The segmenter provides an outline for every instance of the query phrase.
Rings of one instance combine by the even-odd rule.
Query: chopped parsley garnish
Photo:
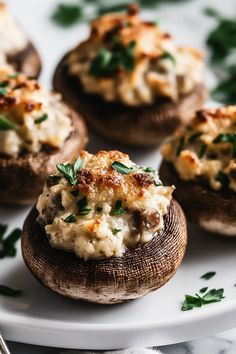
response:
[[[176,155],[179,156],[184,147],[185,141],[184,137],[181,137],[178,145],[176,151]]]
[[[106,48],[102,48],[94,58],[91,63],[90,74],[95,77],[110,77],[115,75],[121,70],[128,72],[132,71],[134,67],[135,60],[134,51],[136,43],[135,41],[131,41],[126,47],[118,40],[114,40],[110,49]]]
[[[77,197],[79,194],[79,190],[77,189],[78,190],[74,190],[70,191],[70,194],[74,196],[75,197]]]
[[[191,142],[189,143],[193,142],[203,134],[202,132],[197,132],[193,134],[189,137],[188,141]]]
[[[236,133],[221,133],[223,134],[219,134],[213,141],[214,144],[216,144],[224,142],[231,143],[232,145],[232,151],[233,157],[236,157]]]
[[[34,121],[35,124],[39,124],[43,122],[48,119],[48,114],[44,114],[42,115]]]
[[[122,174],[128,174],[136,170],[135,169],[134,167],[128,167],[122,163],[118,161],[116,161],[112,163],[111,167],[117,171],[118,172]]]
[[[57,6],[57,7],[52,15],[52,20],[59,25],[64,27],[68,27],[75,24],[81,20],[82,16],[82,10],[80,5],[71,3],[71,4],[66,3],[62,3]]]
[[[9,78],[15,79],[19,77],[20,73],[12,73],[14,74],[9,74],[8,77]]]
[[[87,199],[88,198],[84,197],[82,198],[77,202],[78,214],[79,215],[86,215],[90,213],[92,209],[90,208],[86,208],[86,207],[88,203]]]
[[[212,278],[212,277],[216,275],[216,272],[212,271],[213,272],[208,272],[202,275],[201,278],[202,279],[208,280]]]
[[[2,96],[6,95],[7,92],[5,88],[0,88],[0,96]]]
[[[70,214],[70,215],[66,217],[63,221],[67,223],[72,223],[76,221],[76,216],[74,214]]]
[[[62,173],[65,178],[69,181],[72,186],[74,186],[76,185],[78,181],[77,178],[77,174],[78,170],[82,167],[83,163],[79,156],[74,165],[70,163],[64,164],[60,164],[56,165],[57,168],[60,173]]]
[[[121,215],[126,214],[126,212],[124,208],[123,210],[122,203],[120,200],[117,200],[115,204],[114,208],[111,214],[114,215]]]
[[[17,228],[12,231],[8,236],[5,236],[7,230],[7,226],[5,225],[0,224],[0,259],[6,257],[13,257],[15,256],[17,251],[16,248],[16,243],[20,238],[21,234],[21,230]]]
[[[224,299],[224,289],[220,288],[222,289],[212,289],[208,291],[205,295],[201,296],[198,294],[194,295],[196,296],[189,295],[185,295],[185,299],[181,309],[184,311],[192,310],[194,308],[199,308],[205,305],[218,302]]]
[[[113,230],[112,228],[112,233],[115,235],[121,231],[123,230],[121,229],[114,228]]]
[[[0,295],[4,296],[15,297],[20,296],[22,293],[22,291],[18,289],[13,289],[7,286],[0,284]]]
[[[155,169],[151,167],[147,167],[142,170],[145,172],[150,173],[154,173],[155,171]]]
[[[15,130],[17,126],[7,118],[5,116],[1,115],[0,116],[0,131]]]
[[[175,64],[176,64],[176,60],[174,56],[169,52],[166,51],[161,57],[161,59],[168,59],[174,63]]]
[[[207,149],[207,145],[206,144],[202,144],[200,147],[200,149],[198,153],[198,157],[201,158],[203,157]]]
[[[1,82],[0,83],[0,88],[4,88],[8,86],[9,82],[10,81],[5,80]]]
[[[203,287],[205,288],[201,288],[199,292],[201,293],[205,293],[208,289],[208,287]]]
[[[229,177],[222,171],[219,171],[218,175],[216,176],[215,180],[220,182],[221,184],[223,189],[228,189],[230,180],[229,181]]]

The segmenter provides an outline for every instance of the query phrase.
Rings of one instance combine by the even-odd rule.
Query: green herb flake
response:
[[[202,279],[208,280],[215,276],[216,274],[216,272],[212,271],[213,272],[208,272],[202,275],[201,278]]]
[[[69,181],[72,186],[75,186],[77,183],[78,182],[77,175],[78,170],[83,166],[83,162],[79,157],[74,164],[69,163],[65,164],[60,164],[56,165],[57,168],[59,172],[63,174],[64,178],[65,178]]]
[[[115,204],[114,208],[111,214],[114,215],[121,215],[126,214],[126,212],[124,208],[123,210],[122,203],[120,200],[117,200]]]
[[[179,156],[184,147],[185,141],[184,137],[181,137],[179,141],[179,143],[176,150],[176,156]]]
[[[203,287],[205,288],[201,288],[199,292],[201,293],[205,293],[208,289],[208,287]]]
[[[198,157],[201,158],[204,156],[207,149],[207,145],[205,144],[201,144],[198,154]]]
[[[197,132],[193,134],[189,137],[188,141],[189,143],[193,142],[199,138],[203,133],[201,132]]]
[[[112,228],[112,232],[114,236],[115,235],[121,231],[123,230],[121,229],[114,228],[113,230]]]
[[[8,78],[15,79],[19,77],[20,73],[12,73],[14,74],[10,74],[9,73]]]
[[[223,189],[228,189],[229,185],[229,178],[223,171],[219,171],[219,172],[215,178],[215,180],[220,182],[222,186]]]
[[[89,214],[92,210],[91,208],[86,208],[86,207],[88,203],[87,199],[88,198],[84,197],[82,198],[77,202],[78,214],[79,215],[85,215]]]
[[[66,217],[63,221],[67,223],[72,223],[76,221],[76,216],[74,214],[70,214],[70,215]]]
[[[39,124],[43,122],[48,119],[48,114],[44,114],[42,115],[34,121],[35,124]]]
[[[9,85],[9,81],[5,80],[1,82],[0,83],[0,88],[4,88],[8,86]]]
[[[184,311],[192,310],[194,308],[199,308],[203,306],[211,303],[215,303],[221,301],[223,298],[224,300],[224,289],[220,288],[222,289],[212,289],[210,290],[201,297],[199,294],[194,295],[196,296],[189,295],[185,295],[185,299],[181,309]]]
[[[17,127],[14,123],[9,120],[9,119],[2,115],[0,115],[0,131],[15,130]]]
[[[7,230],[7,226],[5,225],[0,224],[0,260],[1,258],[10,257],[14,257],[16,254],[17,253],[16,246],[17,241],[20,239],[21,234],[21,230],[17,228],[12,231],[8,236],[5,236]]]
[[[0,88],[0,96],[2,96],[6,95],[7,91],[5,88]]]
[[[133,167],[128,167],[122,163],[118,161],[116,161],[112,163],[111,167],[117,171],[118,172],[122,174],[127,174],[131,173],[135,171],[135,168]]]
[[[22,291],[17,289],[18,290],[14,289],[13,289],[7,286],[0,284],[0,295],[5,296],[12,297],[16,297],[22,295]]]
[[[155,169],[151,167],[150,167],[143,168],[143,171],[149,173],[154,173],[155,171]]]
[[[165,53],[161,56],[161,59],[168,60],[172,61],[175,65],[176,64],[176,60],[174,56],[169,52],[165,51],[167,52],[163,52]]]
[[[136,41],[131,41],[128,45],[124,46],[120,41],[114,38],[112,43],[111,48],[102,48],[94,58],[91,63],[90,70],[90,75],[97,77],[111,77],[117,74],[121,69],[127,72],[131,72],[134,68],[135,60],[134,50],[136,45]]]
[[[51,17],[54,22],[59,25],[63,27],[69,27],[77,23],[81,20],[82,16],[82,11],[81,7],[77,4],[60,3],[57,7]]]

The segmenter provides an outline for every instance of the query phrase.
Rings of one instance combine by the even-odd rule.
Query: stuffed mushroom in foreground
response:
[[[182,206],[189,220],[200,225],[203,228],[211,232],[221,234],[227,236],[236,236],[236,222],[235,218],[236,212],[236,106],[230,106],[219,108],[207,109],[197,112],[195,117],[191,123],[185,128],[180,129],[177,133],[164,144],[161,150],[164,158],[160,171],[161,177],[165,183],[173,183],[176,187],[175,197]]]
[[[41,61],[38,53],[33,45],[29,40],[25,34],[9,12],[6,5],[2,2],[0,2],[0,65],[8,64],[13,66],[15,71],[23,72],[25,75],[33,77],[38,77],[40,73],[41,69]]]
[[[134,5],[130,5],[128,13],[113,13],[102,16],[91,23],[91,33],[89,38],[65,55],[57,67],[54,77],[54,88],[63,94],[65,100],[69,102],[76,110],[82,113],[91,127],[105,137],[113,141],[139,146],[149,146],[158,145],[167,136],[174,132],[177,127],[188,122],[196,110],[201,108],[207,96],[202,77],[203,57],[201,52],[192,48],[179,48],[174,44],[170,35],[162,31],[158,25],[152,22],[142,21],[138,15],[138,8]]]
[[[73,156],[77,156],[87,141],[86,129],[84,122],[81,117],[62,102],[60,95],[48,92],[41,87],[37,81],[28,79],[25,75],[6,70],[0,68],[0,203],[15,204],[30,204],[35,201],[42,190],[44,181],[49,174],[55,172],[55,164],[59,161],[64,161]]]
[[[40,196],[37,204],[30,213],[24,224],[22,239],[22,251],[25,262],[30,270],[37,279],[50,289],[65,296],[92,302],[111,304],[133,299],[140,297],[164,285],[175,273],[182,260],[186,248],[187,238],[185,217],[179,205],[172,198],[173,187],[163,186],[156,171],[151,168],[142,168],[134,164],[127,155],[117,151],[101,151],[94,155],[82,151],[78,159],[73,163],[60,164],[56,166],[60,173],[48,177],[43,192]]]

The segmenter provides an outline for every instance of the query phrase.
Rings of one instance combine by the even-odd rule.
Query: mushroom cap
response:
[[[235,192],[222,190],[218,191],[213,190],[206,184],[196,181],[187,181],[180,178],[172,163],[163,160],[159,172],[163,183],[168,184],[174,184],[176,188],[173,195],[182,207],[188,220],[193,223],[197,224],[205,230],[225,236],[232,236],[236,237],[236,221],[235,217],[236,213],[236,196]]]
[[[36,153],[23,153],[22,155],[15,157],[7,157],[0,154],[0,203],[6,204],[29,205],[34,203],[39,195],[42,191],[44,182],[47,176],[55,172],[56,172],[56,165],[60,162],[69,160],[74,157],[76,157],[86,144],[87,142],[87,131],[86,126],[81,116],[70,109],[70,114],[74,130],[65,142],[61,149],[55,149],[49,148]]]
[[[166,216],[164,229],[155,237],[143,246],[125,252],[122,257],[114,257],[103,259],[86,261],[69,252],[52,248],[44,231],[36,221],[38,213],[35,207],[30,212],[24,224],[22,238],[22,252],[25,263],[33,275],[44,285],[55,292],[70,298],[96,303],[111,304],[123,302],[141,297],[162,286],[174,275],[182,260],[184,255],[187,243],[187,233],[185,217],[181,208],[176,201],[172,201],[170,207],[169,212]]]
[[[8,63],[12,65],[15,69],[15,70],[23,73],[27,76],[37,78],[39,77],[41,71],[42,65],[40,57],[36,49],[32,43],[28,42],[27,46],[22,50],[19,52],[12,55],[8,55],[7,58]]]
[[[203,84],[196,85],[194,89],[189,93],[182,95],[179,100],[175,102],[169,99],[159,99],[155,104],[132,107],[119,103],[106,102],[103,98],[96,95],[85,93],[79,79],[74,76],[69,74],[66,63],[67,58],[70,53],[68,53],[61,60],[56,69],[53,80],[54,89],[62,94],[65,101],[71,104],[74,109],[82,114],[91,128],[98,133],[107,139],[127,145],[145,147],[158,146],[167,136],[171,134],[182,124],[187,124],[194,115],[195,111],[201,108],[208,96],[206,88]]]

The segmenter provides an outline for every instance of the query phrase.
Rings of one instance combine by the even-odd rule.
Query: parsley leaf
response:
[[[212,271],[213,272],[208,272],[202,275],[201,278],[202,279],[208,280],[212,278],[212,277],[216,275],[216,272]]]
[[[16,297],[21,295],[22,293],[22,291],[17,289],[17,290],[11,288],[7,286],[0,284],[0,295],[12,297]]]
[[[165,51],[161,58],[161,59],[165,59],[163,60],[167,59],[171,61],[175,64],[176,64],[176,60],[174,56],[169,52],[166,51],[166,53]]]
[[[87,199],[88,198],[84,197],[82,198],[77,202],[78,214],[79,215],[86,215],[90,213],[92,209],[90,208],[86,208],[86,207],[88,203]]]
[[[111,167],[117,171],[118,172],[122,174],[128,174],[136,170],[135,169],[134,167],[128,167],[122,163],[118,161],[116,161],[112,163]]]
[[[59,25],[64,27],[68,27],[73,25],[80,21],[82,17],[82,10],[80,6],[76,4],[60,3],[57,7],[51,17],[53,21]]]
[[[42,115],[34,121],[35,124],[39,124],[48,119],[48,114],[44,114]]]
[[[126,212],[124,208],[123,210],[122,203],[120,200],[117,200],[114,207],[113,211],[110,213],[113,215],[121,215],[126,214]]]
[[[5,234],[7,230],[7,226],[5,225],[0,224],[0,259],[6,257],[13,257],[15,256],[17,251],[15,246],[16,242],[20,239],[21,234],[21,230],[17,228],[12,231],[8,236],[5,236]]]
[[[75,186],[77,183],[78,182],[77,175],[78,170],[81,169],[82,165],[83,165],[83,161],[82,161],[79,156],[78,158],[74,164],[73,166],[71,163],[64,164],[60,164],[56,165],[57,168],[60,173],[62,173],[65,178],[69,181],[72,186]]]
[[[220,288],[222,289],[212,289],[206,293],[202,297],[198,294],[196,294],[196,296],[189,295],[185,295],[185,299],[181,309],[184,311],[192,310],[194,308],[198,308],[204,305],[221,301],[224,297],[224,289]]]
[[[201,293],[205,293],[208,289],[208,287],[203,287],[205,288],[201,288],[199,292]]]
[[[67,216],[63,221],[67,223],[72,223],[76,221],[76,216],[73,214],[71,214]]]
[[[113,44],[112,42],[111,48],[102,48],[94,58],[91,63],[90,70],[90,75],[97,77],[110,77],[116,75],[120,70],[124,70],[128,72],[132,71],[134,67],[135,60],[134,51],[136,45],[136,41],[131,41],[128,45],[124,46],[117,38],[117,40],[113,39]]]
[[[121,231],[123,230],[121,229],[114,228],[113,230],[112,228],[112,233],[115,235]]]
[[[0,131],[15,130],[17,127],[14,123],[9,120],[9,119],[2,115],[0,115]]]

